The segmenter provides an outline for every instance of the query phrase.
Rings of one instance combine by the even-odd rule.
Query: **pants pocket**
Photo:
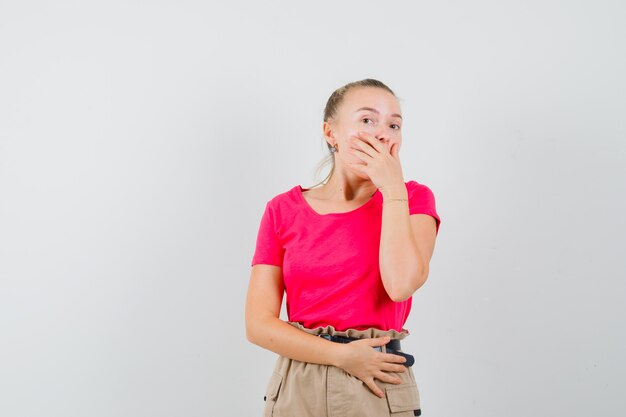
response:
[[[263,417],[272,417],[274,408],[278,395],[282,381],[282,376],[278,373],[274,371],[271,376],[266,388],[264,399],[265,403]]]
[[[389,386],[385,387],[386,395],[391,416],[396,417],[407,417],[418,416],[421,414],[419,393],[416,382],[406,382],[399,385]]]

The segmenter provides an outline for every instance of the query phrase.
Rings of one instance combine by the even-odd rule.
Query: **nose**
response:
[[[389,136],[391,135],[383,134],[382,134],[374,136],[387,148],[389,149],[394,145],[392,144],[397,143],[399,146],[399,142],[400,141],[394,140]]]
[[[376,138],[385,144],[388,144],[390,140],[390,137],[386,134],[382,132],[380,132],[375,135]]]

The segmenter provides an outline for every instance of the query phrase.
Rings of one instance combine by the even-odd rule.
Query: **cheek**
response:
[[[347,126],[343,125],[335,131],[337,139],[342,141],[344,142],[349,139],[349,137],[355,133],[357,131],[355,127],[351,125]]]
[[[345,136],[347,140],[351,140],[352,137],[357,135],[359,131],[363,130],[364,131],[366,127],[366,125],[360,126],[359,124],[351,126],[345,130]]]
[[[358,134],[359,130],[358,128],[351,127],[340,132],[339,134],[339,138],[340,142],[344,144],[344,148],[349,146],[354,145],[355,138]]]

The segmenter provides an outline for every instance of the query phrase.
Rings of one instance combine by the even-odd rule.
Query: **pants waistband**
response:
[[[366,338],[374,338],[388,336],[392,339],[402,340],[408,336],[409,334],[408,330],[403,329],[399,333],[396,329],[384,330],[373,328],[372,327],[365,330],[348,329],[343,331],[338,331],[331,325],[311,329],[304,326],[298,322],[288,321],[287,323],[301,330],[314,335],[327,334],[333,336],[341,336],[359,339]]]

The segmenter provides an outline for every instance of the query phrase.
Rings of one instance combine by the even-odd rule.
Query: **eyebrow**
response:
[[[380,114],[380,112],[373,108],[369,107],[362,107],[355,111],[357,112],[365,110],[368,111],[378,114]],[[402,116],[399,114],[395,113],[390,116],[401,118],[399,119],[402,119]]]

